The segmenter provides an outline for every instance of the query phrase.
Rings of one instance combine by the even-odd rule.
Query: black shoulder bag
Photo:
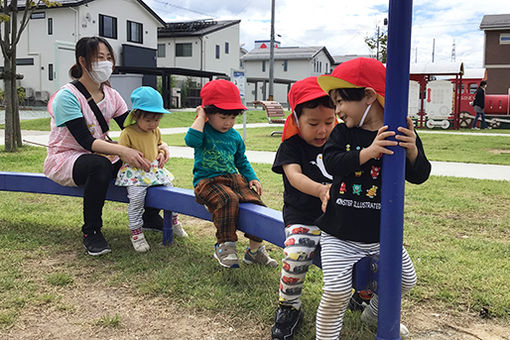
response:
[[[93,99],[91,95],[82,83],[78,80],[75,80],[70,83],[77,88],[80,92],[86,99],[96,118],[100,126],[103,133],[106,134],[106,138],[108,142],[117,143],[117,142],[112,140],[107,133],[109,131],[109,127],[102,113],[96,103]]]

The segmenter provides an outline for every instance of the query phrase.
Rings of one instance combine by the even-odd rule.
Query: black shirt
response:
[[[286,164],[297,164],[301,166],[302,173],[314,181],[320,183],[332,183],[332,178],[326,171],[323,162],[322,156],[323,148],[313,146],[305,142],[298,134],[281,143],[276,155],[272,170],[275,172],[283,175],[284,189],[284,197],[283,216],[285,225],[294,224],[303,224],[312,225],[317,218],[322,214],[320,199],[302,192],[292,186],[284,172],[282,166]]]
[[[324,147],[324,162],[329,173],[333,174],[333,182],[330,192],[331,199],[328,203],[326,213],[319,218],[316,223],[322,230],[343,240],[348,240],[366,243],[375,243],[379,241],[381,199],[380,198],[382,167],[382,158],[372,159],[362,165],[359,164],[359,155],[361,150],[371,145],[378,131],[370,131],[359,128],[348,128],[343,124],[339,124],[334,129]],[[431,166],[424,153],[422,142],[417,135],[416,143],[418,150],[418,156],[413,166],[406,157],[406,181],[417,184],[422,183],[429,177]]]

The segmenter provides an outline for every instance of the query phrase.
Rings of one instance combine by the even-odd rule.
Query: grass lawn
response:
[[[443,134],[427,134],[423,133],[419,135],[422,140],[427,157],[431,160],[436,161],[447,161],[510,165],[510,137],[496,136],[474,136]],[[270,136],[271,131],[279,130],[283,127],[276,126],[264,128],[249,128],[246,143],[247,150],[260,151],[271,151],[275,152],[278,148],[281,140],[281,136]],[[179,146],[185,146],[184,139],[184,134],[177,134],[173,135],[164,135],[163,140],[170,145]],[[242,128],[237,131],[242,135]]]
[[[186,220],[185,227],[191,235],[188,240],[176,240],[174,246],[166,248],[159,245],[161,234],[148,234],[152,252],[140,257],[130,247],[127,224],[127,204],[107,202],[104,212],[104,232],[114,251],[110,255],[94,258],[86,255],[80,245],[81,199],[57,196],[0,192],[0,265],[0,333],[15,324],[23,311],[38,306],[56,310],[66,308],[73,314],[73,308],[62,303],[61,296],[85,275],[88,285],[104,284],[113,289],[127,286],[131,292],[152,297],[167,297],[192,311],[197,310],[236,316],[242,315],[270,327],[277,303],[279,269],[246,267],[233,271],[220,268],[212,256],[214,233],[212,225],[198,220]],[[491,317],[504,323],[510,321],[510,292],[505,288],[510,280],[510,236],[508,230],[510,194],[508,182],[437,177],[431,177],[425,184],[406,186],[405,234],[404,241],[418,272],[418,285],[403,301],[403,317],[415,308],[428,308],[448,313],[469,313],[476,316],[485,307]],[[314,338],[314,314],[321,297],[322,273],[314,267],[307,277],[303,297],[305,319],[297,340]],[[18,154],[0,153],[0,170],[41,172],[46,150],[34,147],[23,147]],[[270,208],[280,209],[282,205],[282,178],[271,172],[269,165],[255,164],[255,171],[262,180],[264,190],[263,199]],[[345,339],[364,340],[373,337],[373,333],[360,324],[358,313],[347,312],[343,334]],[[191,188],[192,159],[172,159],[168,166],[176,177],[175,186]],[[63,259],[61,265],[50,268],[38,277],[26,270],[30,263],[53,258]],[[280,261],[281,249],[270,245],[270,254]],[[123,323],[116,317],[110,317],[106,323]],[[247,242],[241,237],[238,253]],[[429,149],[424,135],[425,150]]]
[[[189,126],[193,123],[195,116],[195,111],[177,111],[172,113],[169,115],[164,115],[160,123],[160,128],[179,127],[184,127]],[[39,119],[25,120],[21,121],[21,130],[31,130],[50,131],[50,118],[37,118]],[[265,111],[254,110],[247,111],[247,123],[267,123],[267,117]],[[113,131],[118,131],[120,130],[115,122],[109,127]],[[238,124],[244,122],[241,115],[237,119]],[[4,124],[0,124],[0,130],[5,128]]]

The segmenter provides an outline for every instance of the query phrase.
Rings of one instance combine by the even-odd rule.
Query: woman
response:
[[[69,76],[79,81],[66,84],[51,98],[48,107],[51,117],[51,130],[49,140],[48,154],[44,164],[44,174],[59,184],[69,186],[84,186],[84,194],[83,207],[84,223],[82,227],[84,245],[90,255],[100,255],[112,251],[101,232],[102,222],[102,211],[108,186],[115,177],[123,161],[134,167],[149,169],[149,163],[139,151],[107,141],[108,124],[113,117],[121,128],[128,113],[126,104],[118,92],[111,88],[108,81],[115,65],[113,49],[105,39],[97,37],[85,37],[78,41],[75,48],[76,64],[71,67]],[[145,220],[150,220],[153,225],[161,226],[162,222],[157,209],[146,209]],[[167,144],[162,145],[166,160],[169,155]],[[92,108],[95,103],[99,109],[95,114]],[[89,93],[90,103],[86,100],[85,92]],[[81,83],[86,91],[78,90]]]

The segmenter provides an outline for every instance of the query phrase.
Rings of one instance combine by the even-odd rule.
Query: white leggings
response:
[[[352,294],[352,273],[354,264],[365,256],[379,255],[379,243],[372,243],[368,244],[357,242],[341,240],[322,231],[321,236],[321,255],[324,285],[322,298],[317,312],[316,321],[316,339],[324,340],[328,339],[334,340],[338,339],[342,328],[343,318]],[[402,295],[412,289],[416,283],[416,272],[407,251],[402,246]],[[374,315],[377,316],[378,302],[378,298],[375,294],[370,303],[369,307]]]

